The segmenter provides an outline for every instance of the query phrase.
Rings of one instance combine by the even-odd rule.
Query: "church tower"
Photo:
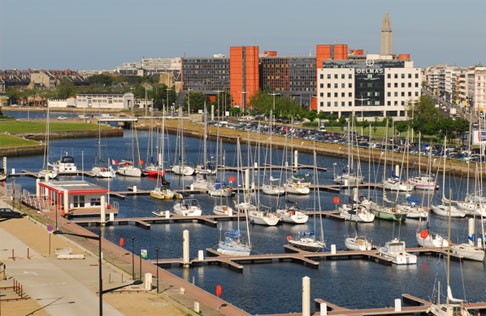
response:
[[[383,20],[381,32],[381,52],[380,50],[381,55],[392,55],[392,31],[391,27],[390,18],[388,12],[385,12],[385,14]]]

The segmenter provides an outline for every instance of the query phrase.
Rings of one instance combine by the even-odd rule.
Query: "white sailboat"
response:
[[[345,238],[345,245],[346,249],[351,250],[360,251],[364,251],[371,250],[373,246],[371,241],[370,241],[363,235],[359,235],[358,232],[358,224],[359,223],[355,222],[355,232],[354,236],[352,236]]]
[[[178,146],[176,146],[176,160],[173,165],[171,169],[173,174],[183,176],[192,176],[195,171],[193,167],[188,164],[185,160],[184,153],[184,137],[183,128],[182,113],[182,109],[180,106],[179,111],[179,121],[178,132],[177,138]]]
[[[234,231],[225,232],[223,236],[221,236],[221,228],[220,231],[220,240],[218,244],[218,252],[225,255],[238,256],[247,256],[251,254],[251,249],[252,249],[250,237],[250,230],[247,209],[244,212],[246,219],[246,223],[247,239],[246,243],[242,238],[240,230],[240,213],[238,210],[237,224],[238,229]],[[245,200],[249,199],[249,170],[245,173],[244,194],[244,198]],[[237,163],[238,167],[241,167],[241,151],[239,138],[237,138]],[[240,172],[236,175],[238,176],[237,183],[240,183]],[[246,175],[246,174],[248,174],[248,179]],[[212,212],[215,212],[214,208]],[[221,207],[224,206],[220,204]]]
[[[428,227],[428,219],[426,223],[426,228],[420,230],[420,226],[421,222],[419,221],[417,228],[416,234],[416,238],[417,242],[420,247],[429,248],[440,248],[449,247],[449,243],[448,240],[439,234],[430,232],[429,228]]]
[[[98,121],[98,136],[96,150],[96,154],[94,166],[92,167],[91,172],[94,177],[103,178],[112,178],[116,176],[116,172],[108,161],[105,166],[102,156],[101,133],[101,124],[99,120]]]
[[[263,194],[274,196],[284,195],[286,189],[280,184],[281,180],[280,178],[274,178],[272,172],[273,166],[272,168],[273,163],[272,154],[272,133],[273,135],[272,126],[273,122],[270,118],[269,129],[269,143],[267,147],[267,151],[269,159],[265,166],[263,176],[263,184],[261,188]],[[267,174],[267,165],[268,167],[268,182],[266,176]],[[270,117],[273,117],[271,110]]]
[[[139,149],[138,138],[137,130],[134,125],[135,124],[133,121],[131,129],[133,134],[131,138],[131,160],[122,160],[119,162],[114,160],[114,164],[117,165],[117,173],[123,176],[130,177],[142,177],[142,170],[140,166],[144,163],[143,162],[140,157],[140,153]],[[137,163],[136,167],[134,161],[135,159],[135,149],[136,147],[138,160]]]
[[[283,209],[278,209],[276,210],[277,216],[279,216],[282,222],[292,224],[304,224],[308,221],[309,217],[309,216],[300,209],[295,203],[290,203],[292,202],[288,201]]]
[[[475,244],[476,239],[475,228],[475,218],[468,218],[468,243],[450,244],[450,252],[466,259],[475,261],[484,262],[486,247],[485,249],[484,241],[478,238],[478,245]]]
[[[315,214],[314,216],[314,229],[308,232],[299,232],[295,238],[289,235],[287,238],[288,244],[294,247],[308,251],[316,252],[325,251],[327,250],[325,241],[324,236],[324,231],[322,219],[321,208],[320,190],[314,190],[314,209],[318,209],[318,220]],[[314,149],[314,181],[317,186],[319,182],[318,178],[317,165],[317,155]],[[317,225],[319,221],[319,236],[316,237]]]

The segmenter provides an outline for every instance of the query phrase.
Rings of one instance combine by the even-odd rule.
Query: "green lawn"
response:
[[[12,134],[21,133],[41,133],[45,132],[46,128],[46,123],[42,121],[0,121],[0,133],[4,133],[7,132]],[[50,132],[76,131],[97,130],[99,125],[95,124],[67,122],[51,122],[50,125]],[[110,129],[111,127],[102,124],[101,129]]]
[[[0,134],[0,148],[3,147],[24,146],[34,145],[38,145],[40,143],[39,142],[31,140],[24,139],[14,136],[2,134]]]

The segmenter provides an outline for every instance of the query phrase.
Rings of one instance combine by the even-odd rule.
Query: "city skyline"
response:
[[[481,40],[486,34],[481,15],[486,9],[486,3],[474,1],[474,10],[459,2],[434,0],[423,2],[417,0],[403,1],[361,1],[357,0],[335,3],[306,0],[296,3],[288,1],[272,3],[249,0],[243,3],[234,3],[217,0],[208,2],[190,1],[165,3],[153,0],[132,1],[126,0],[85,1],[81,3],[70,3],[58,0],[3,0],[0,6],[0,69],[112,69],[127,62],[138,61],[145,57],[210,57],[214,54],[229,55],[230,46],[257,45],[261,51],[273,50],[282,56],[315,56],[315,45],[325,43],[339,43],[348,44],[350,49],[364,49],[365,53],[379,54],[380,50],[380,35],[384,12],[389,13],[393,35],[393,54],[408,53],[418,67],[442,64],[464,66],[486,64],[485,43]]]

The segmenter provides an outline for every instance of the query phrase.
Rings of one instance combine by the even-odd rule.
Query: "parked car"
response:
[[[4,219],[15,218],[21,218],[26,215],[22,213],[14,210],[10,208],[0,208],[0,218]]]

